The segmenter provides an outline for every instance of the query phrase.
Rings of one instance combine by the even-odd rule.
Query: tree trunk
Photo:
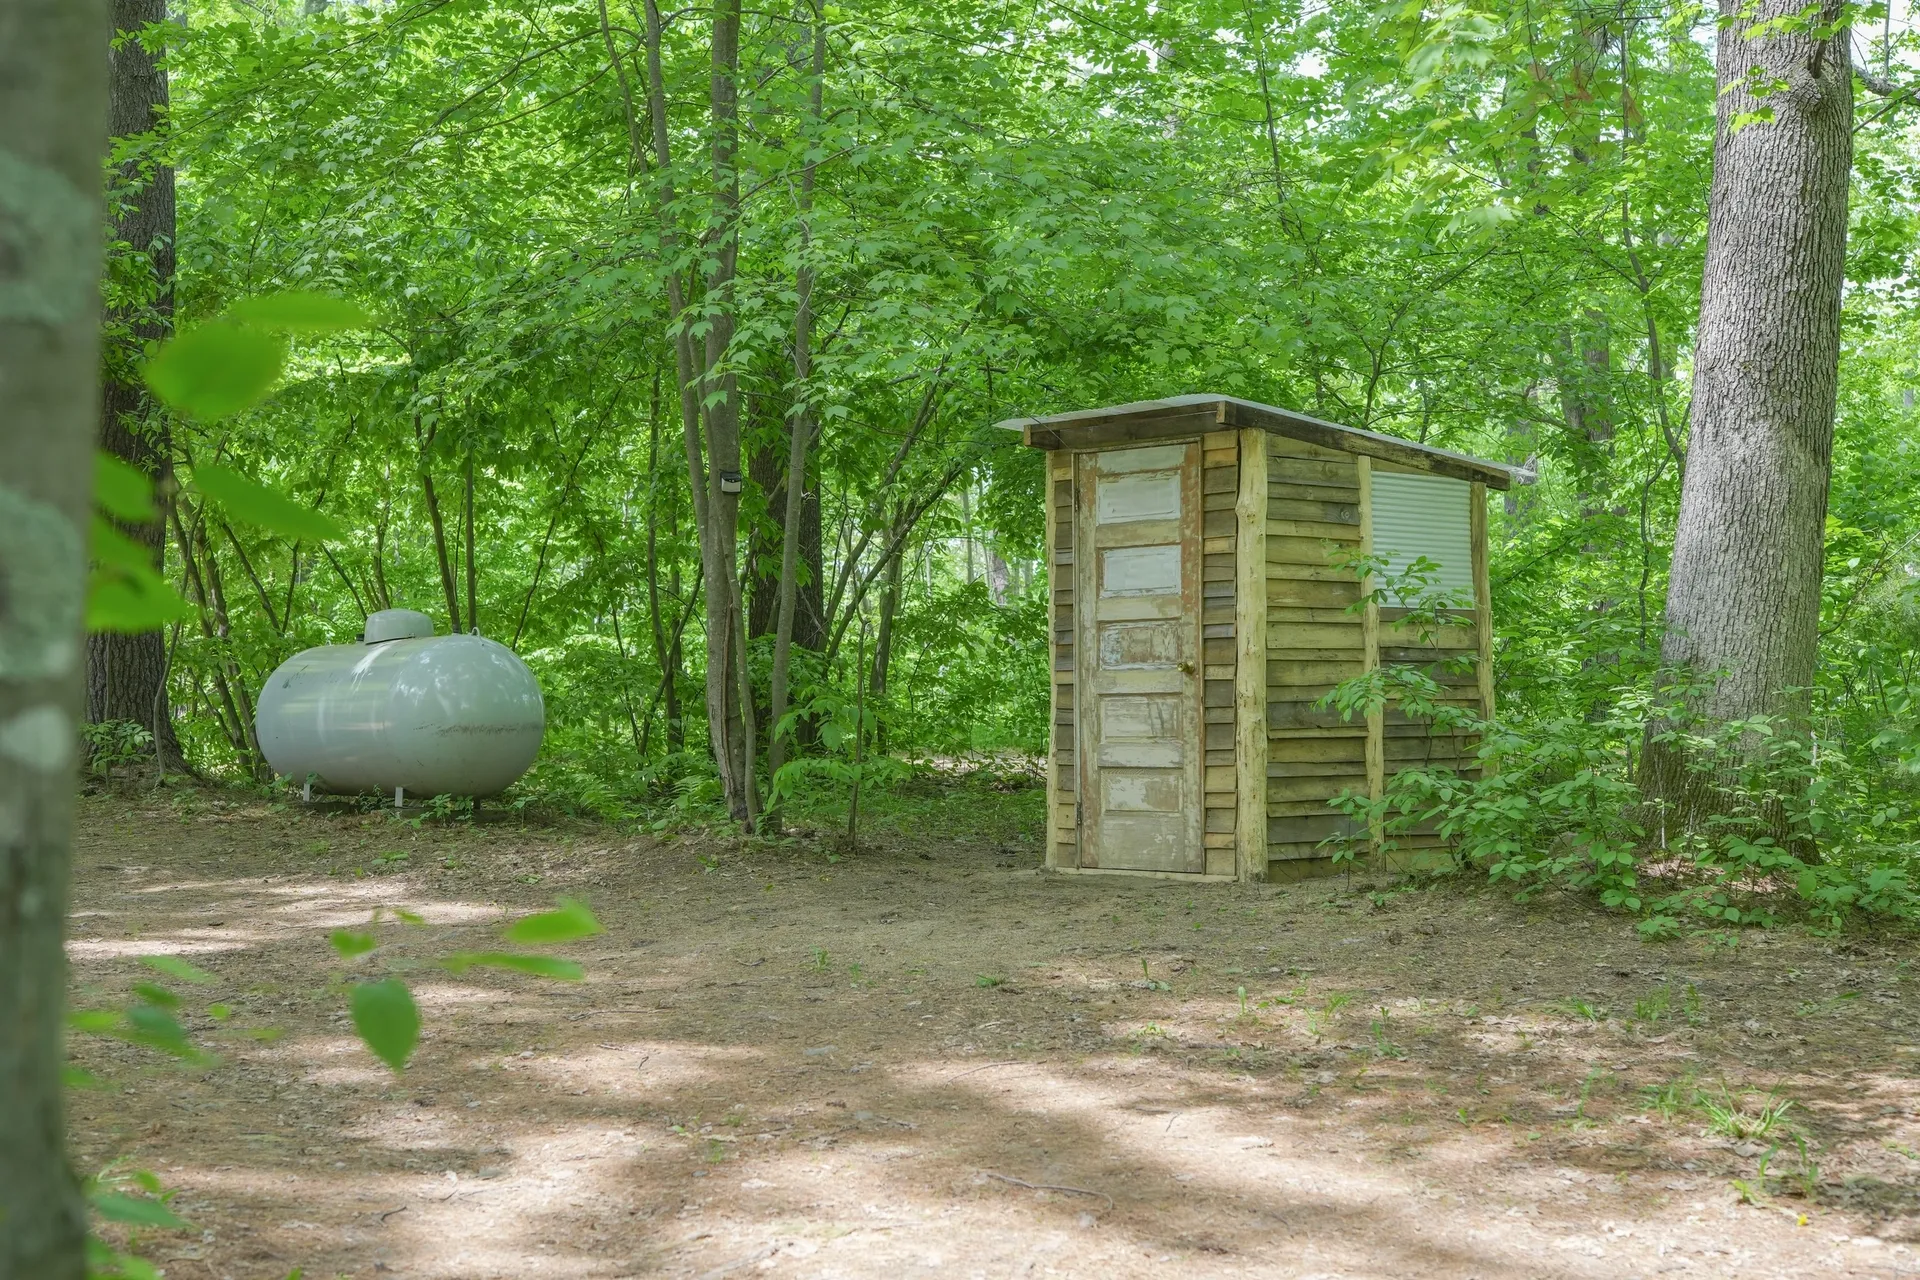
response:
[[[825,575],[822,539],[822,509],[817,456],[810,453],[800,516],[799,561],[807,570],[798,585],[798,598],[793,633],[793,645],[816,654],[825,650],[828,632],[824,600]]]
[[[1788,0],[1764,0],[1754,13],[1723,0],[1717,63],[1720,91],[1700,322],[1695,346],[1691,427],[1668,593],[1663,665],[1673,674],[1716,678],[1688,709],[1705,729],[1762,713],[1801,717],[1815,670],[1823,543],[1834,419],[1851,152],[1852,76],[1846,30],[1821,41],[1803,29],[1748,38],[1751,26],[1799,12]],[[1713,809],[1709,783],[1667,744],[1648,742],[1642,782],[1650,798],[1667,801],[1682,825]],[[1757,100],[1744,87],[1755,72],[1788,88]],[[1743,123],[1764,107],[1773,119]]]
[[[456,634],[460,629],[461,613],[454,570],[450,559],[444,522],[428,460],[422,455],[420,477],[425,503],[430,519],[438,568],[449,617],[449,631]]]
[[[387,503],[384,496],[375,528],[376,539],[372,563],[372,592],[375,608],[380,610],[393,608],[391,593],[385,577],[385,545],[389,523]]]
[[[238,762],[251,771],[251,764],[245,730],[238,707],[224,673],[227,662],[226,650],[218,640],[213,622],[214,608],[195,549],[194,537],[181,518],[179,495],[166,500],[166,513],[174,531],[177,551],[181,558],[185,580],[196,604],[196,615],[203,638],[212,641],[220,663],[211,673],[220,701],[215,712]]]
[[[1613,442],[1616,433],[1611,394],[1611,348],[1604,315],[1592,308],[1587,308],[1579,332],[1563,328],[1553,361],[1562,413],[1568,427],[1577,502],[1581,518],[1589,522],[1604,514]],[[1587,549],[1595,552],[1600,548],[1589,539]]]
[[[195,527],[195,543],[200,564],[200,574],[206,589],[205,599],[210,606],[212,633],[222,658],[225,685],[233,698],[243,749],[241,764],[256,781],[269,781],[271,776],[258,749],[254,706],[245,676],[235,655],[231,632],[230,614],[224,592],[224,581],[215,551],[206,533],[203,508]]]
[[[888,682],[893,643],[894,625],[900,599],[903,571],[904,555],[904,551],[891,556],[880,601],[871,680],[871,698],[877,722],[875,735],[876,751],[884,755],[888,746],[884,719],[887,709]]]
[[[477,604],[477,569],[475,555],[476,540],[474,490],[474,456],[469,452],[465,464],[464,487],[464,511],[465,569],[467,604],[466,631],[470,634],[478,634]]]
[[[713,239],[708,246],[704,318],[708,327],[703,348],[694,345],[678,263],[679,241],[675,225],[669,125],[661,57],[663,25],[656,0],[645,0],[648,100],[656,162],[656,211],[660,221],[670,333],[674,344],[691,499],[700,548],[705,592],[706,702],[710,743],[729,813],[751,825],[753,809],[752,779],[742,764],[749,750],[736,691],[746,682],[729,668],[740,598],[737,550],[738,494],[722,494],[721,475],[739,472],[738,391],[732,374],[712,372],[725,355],[733,334],[733,282],[738,251],[737,226],[739,187],[735,161],[738,127],[738,0],[723,0],[714,7],[711,86]]]
[[[172,474],[166,418],[147,398],[134,364],[142,344],[167,337],[172,330],[176,183],[171,165],[155,163],[148,151],[124,163],[117,180],[137,186],[114,222],[114,235],[147,262],[152,294],[110,319],[125,327],[125,339],[104,353],[100,448],[160,481]],[[187,767],[173,725],[166,690],[168,655],[162,630],[134,634],[102,633],[87,637],[87,721],[136,721],[154,734],[156,758],[164,770]],[[163,125],[168,99],[167,73],[139,40],[127,35],[109,54],[109,132],[114,139],[143,135]],[[113,0],[113,25],[117,33],[137,32],[167,19],[165,0]],[[165,524],[159,516],[149,523],[120,526],[127,536],[149,550],[155,570],[164,572]]]
[[[749,686],[745,676],[744,626],[737,559],[740,464],[739,397],[735,375],[723,367],[735,331],[734,290],[738,248],[739,181],[737,168],[739,31],[741,16],[739,0],[717,0],[713,10],[710,107],[712,124],[711,169],[714,232],[707,267],[703,405],[706,433],[708,519],[703,544],[706,583],[706,699],[709,725],[727,808],[733,817],[751,827],[756,806],[751,769],[752,747],[745,722],[752,709],[742,703],[740,690]]]
[[[958,496],[962,523],[962,533],[966,558],[966,582],[970,585],[976,581],[975,550],[970,491],[971,480],[961,488]]]
[[[676,628],[670,637],[662,672],[662,712],[666,725],[666,737],[669,753],[684,751],[686,744],[685,714],[680,699],[679,684],[684,675],[683,628]],[[669,589],[678,600],[683,588],[680,567],[676,564],[671,570]]]
[[[815,273],[811,258],[811,218],[816,177],[816,165],[810,161],[802,169],[799,199],[799,247],[797,257],[793,362],[796,409],[788,418],[789,448],[781,504],[782,536],[775,625],[775,646],[769,688],[769,775],[777,774],[788,754],[789,740],[779,735],[779,723],[787,712],[791,657],[799,600],[798,577],[804,515],[807,502],[807,461],[815,414],[811,403],[812,293]],[[808,126],[803,144],[811,148],[823,111],[825,27],[817,10],[812,14],[812,55]],[[777,828],[777,816],[770,819]]]
[[[749,636],[756,639],[776,634],[779,606],[781,565],[787,494],[783,470],[788,452],[780,437],[756,433],[760,440],[747,452],[747,477],[755,491],[764,495],[769,520],[755,523],[750,530],[747,563],[750,577],[744,588],[748,605],[747,624]]]
[[[66,1154],[63,1074],[66,973],[63,939],[69,877],[77,717],[84,703],[83,631],[93,441],[101,409],[99,373],[100,167],[106,135],[106,6],[98,0],[13,0],[0,6],[0,118],[8,122],[0,150],[0,380],[8,408],[0,423],[0,675],[0,1042],[0,1279],[79,1280],[85,1269],[86,1212]]]

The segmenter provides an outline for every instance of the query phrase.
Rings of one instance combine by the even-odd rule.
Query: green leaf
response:
[[[226,318],[286,332],[320,334],[372,328],[372,320],[359,306],[345,299],[315,292],[290,291],[240,300],[227,309]]]
[[[356,984],[351,997],[351,1016],[360,1036],[372,1052],[396,1072],[403,1070],[418,1040],[420,1021],[418,1010],[408,988],[398,978]]]
[[[509,941],[525,945],[546,945],[569,942],[601,933],[604,929],[585,904],[577,900],[565,897],[558,899],[558,910],[526,916],[506,929],[505,936]]]
[[[342,930],[336,930],[331,933],[329,940],[336,951],[342,958],[350,959],[374,950],[378,944],[373,935]]]
[[[158,518],[158,510],[153,499],[154,485],[152,477],[109,453],[96,449],[95,458],[95,500],[97,505],[111,516],[130,523],[148,522]]]
[[[176,1008],[179,1004],[179,997],[166,988],[150,983],[135,983],[132,991],[150,1004],[165,1008]]]
[[[163,345],[142,369],[144,380],[157,397],[171,408],[206,422],[238,414],[264,399],[280,376],[288,348],[284,337],[217,320],[183,333]]]
[[[140,963],[177,980],[203,985],[216,981],[215,975],[176,957],[167,955],[146,955],[138,958]]]
[[[136,1004],[126,1009],[126,1023],[131,1028],[133,1040],[181,1056],[191,1056],[196,1052],[186,1038],[184,1030],[173,1016],[159,1006],[148,1004]]]
[[[570,981],[577,981],[583,979],[584,971],[578,963],[551,957],[500,952],[461,952],[449,956],[442,962],[451,972],[459,973],[470,967],[496,967],[548,978]]]
[[[120,1026],[121,1016],[117,1010],[95,1008],[70,1010],[67,1015],[67,1024],[71,1029],[91,1034],[109,1034]]]
[[[151,1263],[137,1256],[117,1251],[94,1235],[89,1233],[86,1243],[88,1280],[162,1280],[161,1273]]]
[[[108,1221],[138,1226],[185,1229],[190,1225],[178,1217],[162,1201],[145,1197],[136,1197],[117,1192],[96,1192],[90,1196],[94,1211]]]
[[[173,622],[191,616],[191,608],[172,586],[146,565],[97,565],[90,571],[85,621],[88,632],[114,632],[132,634],[157,630]]]
[[[249,479],[234,469],[216,464],[204,464],[193,468],[193,484],[231,517],[289,537],[323,541],[340,539],[345,533],[335,522],[321,513],[299,505],[277,491]]]
[[[152,568],[153,552],[113,526],[105,517],[96,514],[90,521],[89,554],[94,563],[117,569],[131,569]]]

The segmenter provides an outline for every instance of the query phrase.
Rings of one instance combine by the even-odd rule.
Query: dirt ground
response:
[[[117,1042],[81,1039],[74,1055],[106,1083],[75,1095],[70,1125],[85,1168],[120,1160],[158,1172],[195,1230],[146,1234],[141,1248],[173,1279],[619,1277],[1767,1277],[1920,1275],[1920,1023],[1911,942],[1821,939],[1795,930],[1644,945],[1624,920],[1457,887],[1402,893],[1340,880],[1264,888],[1040,873],[1037,804],[956,786],[895,818],[861,853],[837,859],[810,839],[767,847],[507,823],[418,829],[382,814],[323,815],[203,792],[90,796],[81,803],[71,949],[77,1003],[110,1004],[151,973],[135,957],[175,954],[212,972],[185,1021],[221,1062],[186,1068]],[[579,984],[482,969],[450,976],[435,958],[499,944],[499,926],[564,894],[588,899],[607,933],[563,950],[588,969]],[[361,1047],[346,1019],[345,980],[388,971],[412,982],[426,1025],[415,1062],[397,1078]],[[373,926],[382,948],[348,964],[326,940],[385,906],[425,918]]]

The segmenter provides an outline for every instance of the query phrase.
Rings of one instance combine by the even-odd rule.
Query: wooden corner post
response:
[[[1366,720],[1365,767],[1369,799],[1378,803],[1384,792],[1384,711],[1380,707],[1369,711]],[[1370,574],[1362,579],[1363,605],[1363,669],[1370,673],[1378,669],[1380,662],[1380,623],[1378,603],[1374,596],[1375,580]],[[1370,556],[1374,551],[1371,459],[1360,455],[1357,459],[1357,476],[1361,556]],[[1376,815],[1369,818],[1368,842],[1369,856],[1376,859],[1381,855],[1382,825]]]
[[[1478,650],[1477,675],[1482,717],[1491,719],[1496,708],[1492,666],[1492,630],[1488,539],[1487,485],[1476,482],[1471,487],[1469,516],[1475,627]]]
[[[1256,427],[1239,430],[1239,481],[1236,499],[1235,693],[1236,839],[1236,877],[1242,881],[1265,879],[1267,868],[1267,687],[1268,609],[1266,537],[1268,506],[1268,454],[1266,432]]]

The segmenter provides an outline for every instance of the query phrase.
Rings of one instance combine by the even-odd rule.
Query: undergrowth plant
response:
[[[1321,701],[1351,721],[1391,712],[1428,726],[1432,739],[1471,744],[1472,770],[1416,765],[1391,774],[1377,799],[1349,788],[1331,801],[1350,821],[1326,846],[1337,860],[1351,861],[1372,841],[1378,854],[1393,855],[1416,832],[1436,832],[1451,845],[1460,867],[1471,868],[1524,901],[1545,892],[1573,892],[1634,916],[1645,937],[1775,923],[1791,912],[1828,931],[1865,918],[1911,920],[1920,917],[1920,816],[1897,804],[1884,759],[1862,760],[1861,751],[1904,752],[1904,742],[1850,750],[1777,717],[1754,717],[1706,731],[1686,714],[1710,678],[1660,678],[1645,654],[1596,649],[1581,664],[1589,694],[1545,715],[1484,715],[1443,680],[1461,660],[1387,664],[1339,683]],[[1401,622],[1433,650],[1455,603],[1432,586],[1432,568],[1418,562],[1396,575],[1377,559],[1354,557],[1348,567],[1374,581],[1368,599],[1407,605]],[[1685,827],[1642,795],[1634,779],[1647,742],[1675,742],[1709,799],[1706,819]]]

